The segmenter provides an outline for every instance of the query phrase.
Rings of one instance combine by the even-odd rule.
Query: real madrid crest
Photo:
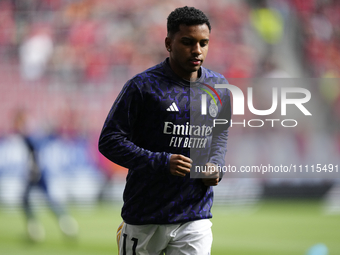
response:
[[[216,117],[218,112],[218,107],[215,102],[214,100],[210,100],[209,111],[210,116],[212,117]]]

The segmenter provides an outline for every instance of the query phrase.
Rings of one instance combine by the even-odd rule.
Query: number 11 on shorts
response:
[[[136,238],[135,238],[130,239],[134,242],[133,243],[132,249],[133,253],[132,255],[136,255],[136,248],[138,243],[138,239]],[[123,254],[121,255],[127,255],[126,250],[126,244],[127,234],[124,233],[123,236]]]

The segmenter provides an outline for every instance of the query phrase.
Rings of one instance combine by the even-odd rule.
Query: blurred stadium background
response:
[[[202,9],[212,22],[211,42],[205,66],[219,72],[237,83],[246,79],[263,78],[284,78],[290,81],[303,81],[304,87],[311,91],[315,112],[310,122],[284,134],[279,130],[249,130],[236,127],[231,128],[227,161],[233,163],[259,164],[264,157],[275,157],[281,163],[288,163],[293,156],[299,164],[340,164],[340,2],[336,0],[214,0],[206,1],[102,0],[0,0],[0,216],[0,254],[115,254],[115,230],[121,220],[119,212],[126,169],[109,162],[98,153],[97,140],[108,111],[124,83],[137,73],[163,60],[167,55],[164,46],[166,31],[166,17],[174,8],[186,5]],[[340,178],[297,178],[291,176],[287,178],[226,178],[215,190],[214,239],[213,254],[307,254],[308,248],[317,243],[328,245],[329,254],[340,254]],[[31,196],[46,225],[48,238],[44,244],[29,247],[24,241],[24,222],[21,210],[21,198],[27,173],[27,153],[13,136],[13,122],[16,111],[25,109],[28,116],[28,130],[39,146],[39,159],[48,178],[51,194],[61,202],[69,206],[79,223],[81,230],[77,246],[62,242],[46,208],[44,198],[38,191]]]

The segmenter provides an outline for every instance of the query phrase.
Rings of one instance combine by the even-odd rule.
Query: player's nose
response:
[[[197,43],[193,45],[192,52],[193,55],[201,55],[202,53],[202,49],[200,43]]]

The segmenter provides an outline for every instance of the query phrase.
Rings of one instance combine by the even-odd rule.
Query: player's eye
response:
[[[182,43],[187,46],[188,46],[192,44],[192,41],[190,40],[185,39],[181,41],[183,42]]]
[[[204,42],[200,42],[200,46],[203,47],[207,46],[208,45],[208,41],[202,41]]]

